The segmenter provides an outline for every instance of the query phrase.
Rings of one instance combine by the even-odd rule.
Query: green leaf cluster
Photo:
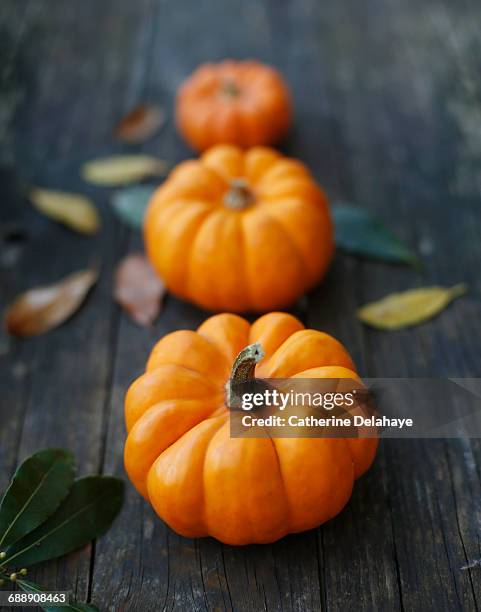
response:
[[[122,480],[109,476],[91,476],[75,479],[74,456],[64,449],[45,449],[27,458],[16,471],[0,503],[0,580],[9,580],[11,573],[17,573],[16,584],[26,592],[42,592],[41,587],[22,578],[26,570],[15,572],[14,568],[22,568],[62,556],[87,544],[108,530],[121,508],[123,502],[124,488]],[[46,610],[71,611],[77,610],[85,612],[97,610],[93,605],[74,603],[67,606],[42,608]]]

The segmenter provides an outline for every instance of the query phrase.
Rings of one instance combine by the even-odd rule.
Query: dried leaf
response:
[[[136,185],[119,190],[114,193],[111,200],[112,206],[119,218],[135,229],[141,229],[146,207],[156,188],[156,187],[148,185]]]
[[[57,283],[47,286],[40,287],[29,290],[18,297],[6,311],[6,327],[10,334],[20,336],[28,336],[40,334],[60,325],[76,312],[84,300],[91,287],[95,284],[98,278],[98,270],[90,269],[73,273]]]
[[[143,326],[147,326],[153,323],[160,311],[162,299],[165,293],[165,287],[161,279],[157,276],[152,267],[144,255],[139,253],[127,256],[120,263],[117,268],[115,282],[115,292],[114,296],[117,301],[130,315],[134,321]]]
[[[34,188],[30,191],[29,198],[36,209],[48,217],[54,220],[62,223],[74,230],[86,234],[94,234],[100,229],[100,218],[96,209],[91,200],[79,194],[38,188]]]
[[[372,213],[359,207],[344,203],[339,203],[333,206],[332,211],[335,228],[335,240],[338,247],[349,253],[396,263],[403,263],[418,266],[420,262],[416,255],[383,225]]]
[[[138,182],[150,176],[161,176],[165,175],[168,169],[168,165],[166,161],[146,155],[140,154],[138,155],[119,155],[90,161],[82,165],[82,175],[85,180],[96,185],[107,186],[115,186]]]
[[[130,143],[141,143],[152,137],[163,125],[165,121],[165,113],[161,108],[151,105],[139,105],[126,114],[121,120],[115,130],[115,136],[120,140]]]
[[[388,330],[395,330],[421,323],[433,317],[441,311],[454,299],[464,294],[468,287],[464,284],[459,284],[451,288],[447,288],[436,286],[424,288],[419,288],[389,295],[378,301],[367,304],[358,310],[358,317],[365,323],[379,329]]]

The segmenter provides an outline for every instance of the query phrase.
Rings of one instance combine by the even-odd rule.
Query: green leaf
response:
[[[111,203],[114,210],[118,217],[124,222],[136,229],[141,229],[146,207],[156,188],[155,186],[147,185],[139,185],[122,189],[115,192],[112,197]]]
[[[62,501],[66,497],[74,479],[74,459],[72,454],[62,449],[45,449],[27,458],[18,468],[0,504],[0,550],[10,546],[42,524],[46,519],[56,511]]]
[[[396,263],[404,263],[416,266],[420,264],[418,257],[383,225],[375,216],[362,208],[345,203],[334,204],[332,211],[335,228],[335,239],[338,247],[350,253]]]
[[[122,480],[109,476],[88,476],[75,481],[68,496],[55,513],[44,523],[34,531],[17,542],[7,550],[7,556],[3,563],[4,565],[27,566],[58,557],[82,547],[103,533],[108,529],[122,507],[124,486]]]
[[[61,606],[51,606],[44,604],[39,606],[46,612],[99,612],[99,609],[95,606],[91,604],[72,602],[70,604]],[[17,583],[25,593],[42,593],[46,591],[38,585],[29,581],[21,579],[17,579]]]

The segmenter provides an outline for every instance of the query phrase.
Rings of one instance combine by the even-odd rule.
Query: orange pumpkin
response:
[[[262,346],[265,357],[255,368],[256,376],[264,378],[357,378],[353,362],[344,347],[332,337],[320,331],[308,330],[292,315],[277,312],[264,315],[252,325],[235,314],[220,314],[209,318],[195,331],[182,330],[168,334],[157,343],[150,355],[145,373],[132,384],[126,396],[125,412],[128,435],[125,448],[125,467],[136,488],[152,505],[160,517],[179,533],[188,537],[212,536],[223,542],[235,545],[272,542],[288,533],[303,531],[317,526],[338,514],[350,498],[354,481],[370,467],[376,453],[377,438],[230,438],[229,413],[223,395],[235,359],[238,372],[240,363],[252,370],[259,354],[250,345],[257,342]]]
[[[203,64],[179,88],[176,103],[176,121],[179,130],[188,143],[196,150],[202,151],[216,144],[234,144],[244,147],[275,144],[286,132],[291,122],[291,106],[288,88],[281,75],[273,68],[255,61],[234,61],[229,60],[216,64]]]
[[[267,148],[254,148],[245,152],[233,145],[219,145],[204,153],[199,160],[181,162],[154,194],[147,210],[144,225],[144,237],[148,256],[170,291],[205,308],[216,311],[267,311],[288,306],[322,278],[331,260],[333,252],[333,232],[326,197],[303,164]]]

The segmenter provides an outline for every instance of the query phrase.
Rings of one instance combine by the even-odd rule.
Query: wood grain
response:
[[[23,289],[54,280],[96,261],[102,262],[102,281],[73,320],[45,336],[25,341],[0,340],[0,488],[4,488],[16,464],[27,454],[45,446],[66,446],[75,452],[81,473],[100,471],[124,476],[122,454],[124,439],[123,396],[129,383],[142,371],[148,351],[159,336],[179,328],[194,328],[209,315],[170,296],[154,329],[141,329],[122,315],[111,299],[113,269],[123,254],[141,249],[140,235],[123,228],[108,207],[109,190],[89,187],[78,176],[79,163],[95,156],[122,151],[145,151],[176,162],[192,154],[175,133],[171,109],[178,84],[199,62],[227,57],[255,57],[275,64],[293,87],[296,122],[282,150],[305,161],[331,197],[360,203],[378,214],[398,235],[423,255],[423,271],[365,261],[338,254],[325,282],[294,308],[309,326],[328,331],[347,344],[364,376],[479,376],[481,359],[480,240],[481,135],[478,120],[481,107],[479,26],[481,6],[472,0],[444,3],[439,0],[379,0],[320,3],[316,0],[247,2],[229,0],[224,3],[152,0],[83,0],[4,0],[0,13],[0,179],[2,184],[0,282],[2,307]],[[269,611],[476,610],[480,607],[481,571],[459,569],[480,556],[480,440],[385,440],[372,471],[357,483],[352,500],[341,515],[319,529],[266,546],[227,547],[211,539],[193,541],[174,535],[128,485],[125,508],[109,533],[91,546],[61,561],[43,564],[31,576],[48,588],[69,589],[81,600],[90,599],[103,610],[224,610]],[[452,305],[442,316],[415,329],[388,334],[363,327],[355,318],[356,307],[392,291],[423,284],[452,284],[467,281],[470,295]],[[25,201],[25,187],[30,184],[85,193],[98,203],[104,226],[101,236],[89,239],[77,236],[39,216]],[[170,118],[164,129],[144,146],[134,148],[114,143],[111,130],[128,109],[145,101],[163,105]]]

